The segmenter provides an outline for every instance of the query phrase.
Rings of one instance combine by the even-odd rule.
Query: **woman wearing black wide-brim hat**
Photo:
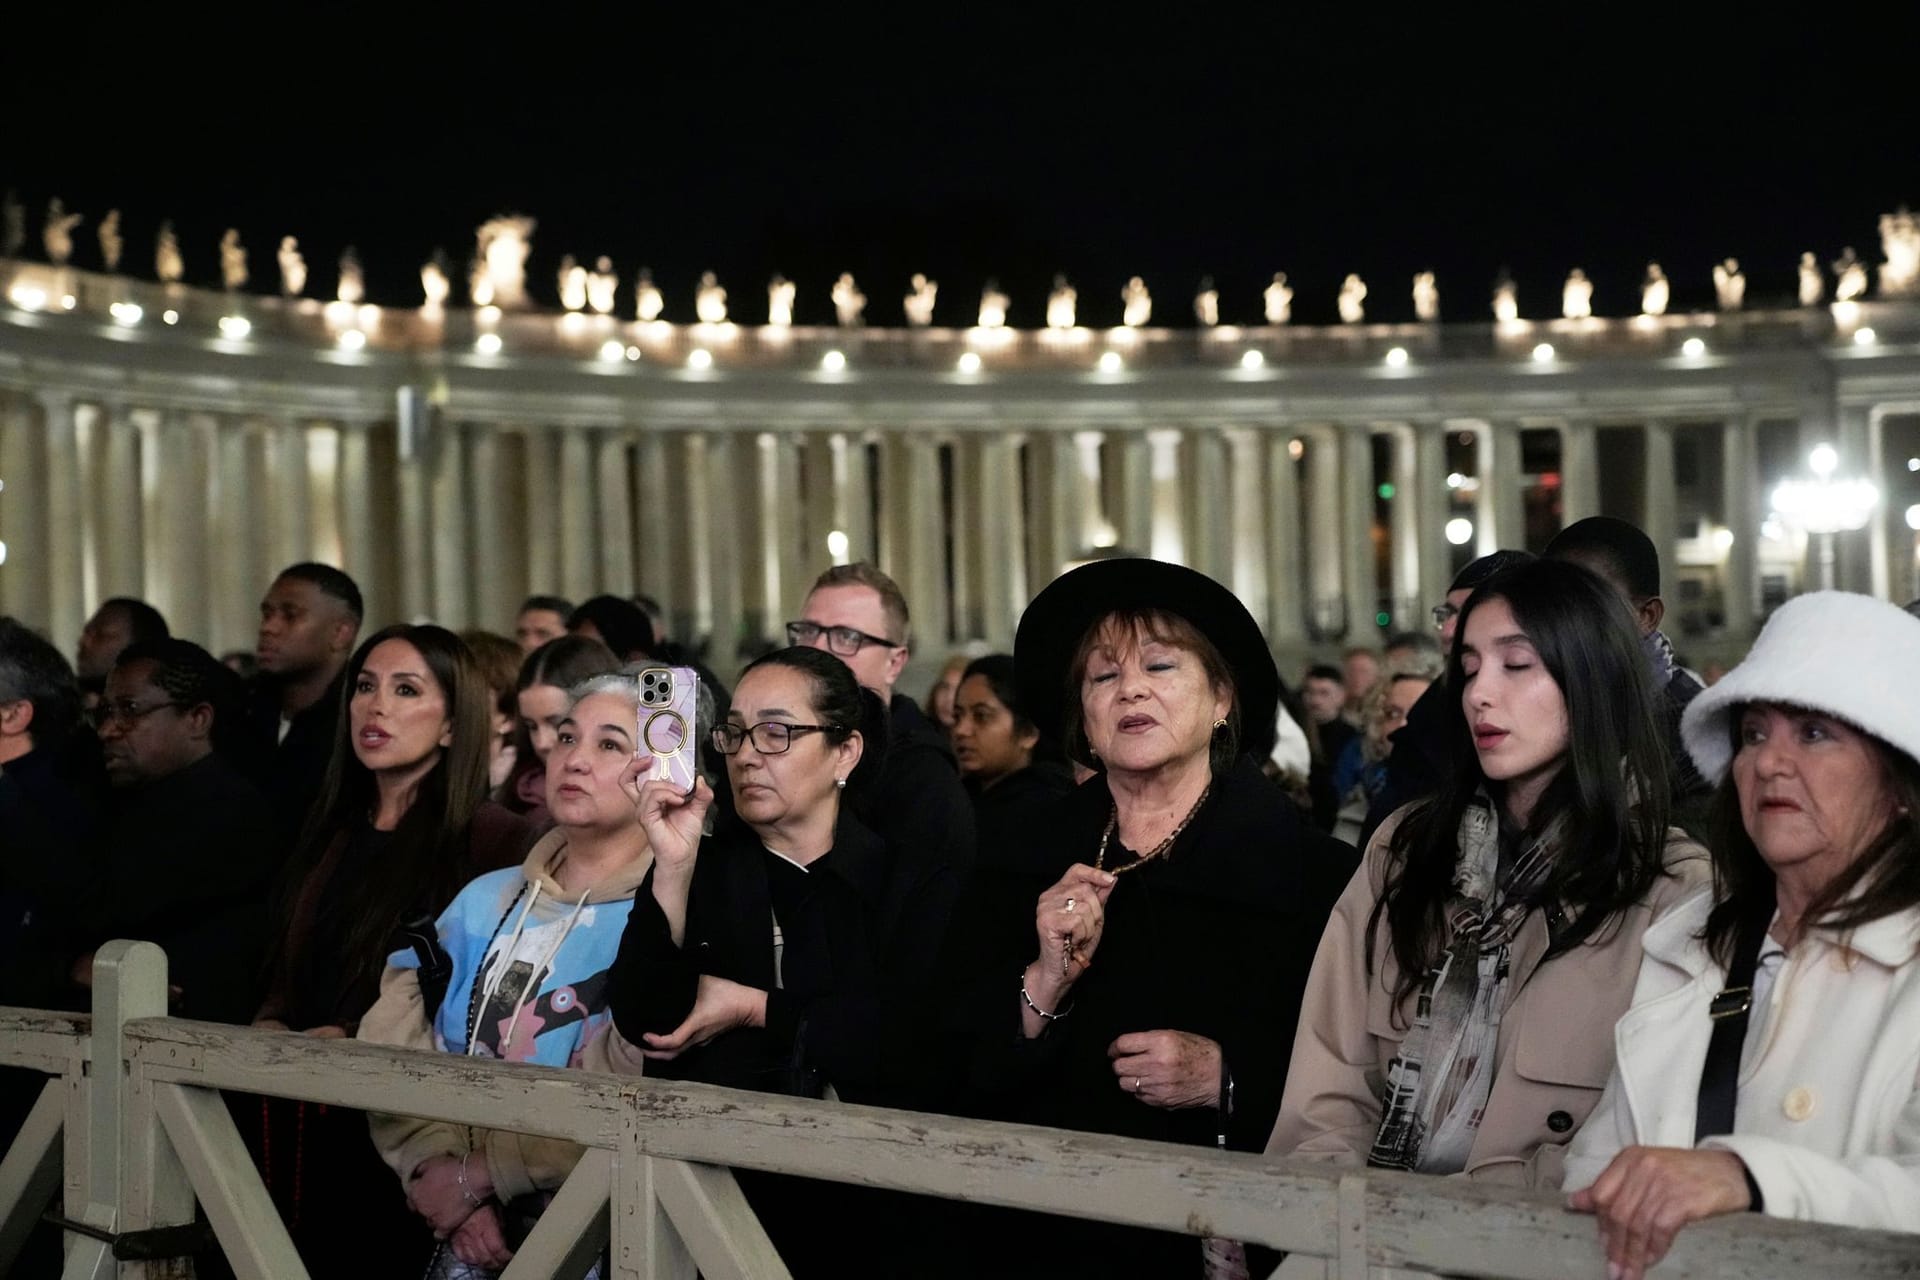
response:
[[[1270,748],[1280,683],[1266,640],[1242,603],[1222,585],[1191,569],[1146,559],[1114,559],[1075,568],[1044,589],[1024,612],[1015,642],[1016,679],[1036,723],[1095,773],[1034,830],[1022,855],[1032,872],[1021,947],[976,964],[971,989],[980,993],[967,1052],[975,1109],[1075,1129],[1249,1151],[1261,1150],[1277,1110],[1295,1021],[1318,936],[1357,862],[1354,850],[1302,825],[1287,797],[1257,764]],[[1052,1274],[1190,1274],[1202,1242],[1190,1237],[1034,1218],[1036,1252],[1002,1246],[995,1266],[1031,1264]]]

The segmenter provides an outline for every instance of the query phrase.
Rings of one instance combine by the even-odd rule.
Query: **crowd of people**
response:
[[[95,947],[117,937],[164,946],[176,1014],[308,1036],[1040,1124],[1095,1133],[1562,1190],[1592,1215],[1614,1273],[1639,1277],[1689,1221],[1738,1211],[1909,1231],[1920,1223],[1920,726],[1920,616],[1865,596],[1815,592],[1778,608],[1745,660],[1709,688],[1661,633],[1660,560],[1638,528],[1602,517],[1569,526],[1538,557],[1514,549],[1475,559],[1432,607],[1433,628],[1281,673],[1259,625],[1229,589],[1190,569],[1149,560],[1105,559],[1068,570],[1029,603],[1009,653],[955,657],[919,702],[898,688],[913,648],[909,604],[891,578],[865,563],[823,572],[774,647],[726,681],[666,632],[646,597],[529,598],[508,635],[411,623],[364,633],[361,593],[337,567],[296,563],[266,586],[252,661],[216,659],[137,599],[102,603],[68,657],[17,619],[0,618],[0,1004],[84,1009]],[[496,1276],[581,1155],[570,1144],[501,1131],[237,1095],[228,1103],[313,1274]],[[742,1172],[741,1187],[795,1274],[1265,1275],[1277,1261],[1243,1245]],[[660,668],[697,678],[696,731],[662,744],[652,695]],[[18,1124],[31,1081],[8,1080],[0,1124]]]

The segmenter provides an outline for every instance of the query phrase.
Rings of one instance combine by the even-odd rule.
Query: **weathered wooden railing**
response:
[[[116,1258],[115,1241],[155,1244],[154,1230],[191,1221],[196,1198],[239,1277],[281,1280],[306,1274],[217,1092],[230,1089],[568,1139],[589,1148],[508,1269],[508,1277],[577,1276],[605,1249],[619,1280],[786,1276],[786,1271],[738,1189],[728,1165],[1200,1235],[1223,1235],[1323,1259],[1339,1280],[1360,1280],[1382,1265],[1513,1280],[1601,1280],[1605,1273],[1592,1220],[1563,1211],[1556,1196],[1524,1196],[1450,1180],[1356,1171],[1084,1134],[382,1048],[166,1018],[165,957],[148,943],[111,943],[97,956],[94,1017],[0,1009],[0,1063],[43,1071],[53,1078],[0,1164],[0,1275],[7,1272],[29,1228],[60,1190],[64,1217],[89,1229],[68,1234],[65,1277],[163,1276],[169,1264]],[[1920,1237],[1746,1218],[1704,1222],[1682,1233],[1660,1276],[1728,1279],[1920,1276]]]

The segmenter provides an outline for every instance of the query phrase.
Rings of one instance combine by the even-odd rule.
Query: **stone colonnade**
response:
[[[363,585],[371,624],[406,619],[506,630],[523,595],[648,592],[664,605],[677,636],[712,638],[716,666],[756,643],[777,639],[814,575],[835,559],[874,558],[904,585],[923,655],[960,642],[1008,645],[1024,603],[1066,563],[1114,547],[1187,563],[1233,586],[1283,653],[1343,639],[1379,640],[1378,614],[1394,629],[1421,629],[1462,556],[1526,542],[1520,431],[1549,425],[1560,432],[1563,521],[1600,510],[1594,423],[1460,418],[1369,422],[1250,422],[1177,426],[716,430],[468,420],[404,386],[388,414],[350,420],[237,414],[47,392],[0,395],[0,534],[14,563],[0,577],[0,609],[44,626],[66,648],[98,601],[122,593],[153,601],[179,632],[220,651],[251,648],[257,599],[276,568],[307,557],[341,565]],[[1669,555],[1676,541],[1673,423],[1643,424],[1642,508],[1630,513]],[[1724,424],[1721,485],[1728,528],[1755,530],[1763,513],[1752,416]],[[1727,632],[1750,636],[1759,600],[1753,537],[1736,536],[1728,552]],[[1448,485],[1449,436],[1470,438],[1477,484],[1466,498]],[[1473,521],[1473,545],[1455,551],[1442,532],[1452,517]],[[1890,556],[1881,537],[1859,567],[1882,585]],[[1883,420],[1877,413],[1859,421],[1862,454]]]

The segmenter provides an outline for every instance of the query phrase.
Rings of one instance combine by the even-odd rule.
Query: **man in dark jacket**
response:
[[[299,563],[280,572],[261,602],[256,656],[261,676],[251,717],[253,746],[259,753],[256,776],[274,812],[282,853],[291,850],[322,787],[343,695],[340,676],[352,652],[365,613],[361,593],[349,575],[327,564]]]
[[[74,921],[82,951],[71,972],[75,981],[87,985],[92,949],[112,938],[150,939],[167,952],[176,1008],[185,1017],[236,1023],[248,1023],[259,1003],[259,974],[268,936],[267,889],[279,865],[272,812],[262,792],[214,747],[237,731],[240,694],[236,677],[206,651],[188,641],[170,639],[128,647],[110,672],[96,715],[108,779],[113,787],[108,826],[96,860],[100,879]]]

